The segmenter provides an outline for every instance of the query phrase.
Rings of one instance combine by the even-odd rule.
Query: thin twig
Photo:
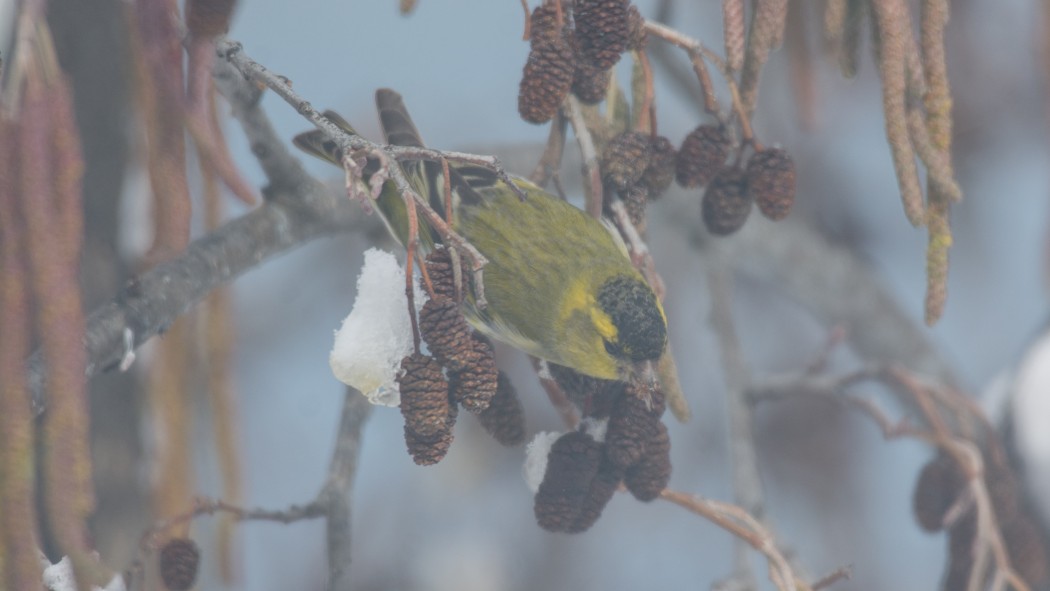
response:
[[[660,493],[660,498],[678,505],[701,516],[734,535],[737,539],[746,543],[766,557],[770,565],[770,578],[781,591],[795,591],[797,582],[793,571],[787,560],[776,547],[774,536],[743,508],[733,505],[667,489]]]
[[[584,165],[587,192],[585,206],[585,210],[588,214],[597,219],[601,217],[603,205],[602,184],[597,152],[593,139],[584,119],[581,106],[575,96],[569,95],[564,105],[568,112],[568,119],[573,129]]]

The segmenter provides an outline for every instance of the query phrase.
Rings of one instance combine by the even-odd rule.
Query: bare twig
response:
[[[694,69],[703,90],[706,111],[717,116],[720,121],[724,121],[718,110],[711,86],[710,79],[701,57],[713,63],[724,78],[731,97],[731,105],[740,123],[742,138],[745,142],[753,142],[753,133],[750,123],[750,116],[740,90],[735,81],[725,61],[700,42],[662,24],[647,21],[645,25],[647,31],[656,37],[680,47],[688,52]]]
[[[128,570],[130,581],[128,587],[134,589],[143,571],[146,557],[153,552],[169,532],[202,516],[228,514],[238,521],[269,521],[286,524],[309,519],[326,518],[329,566],[328,590],[339,591],[349,588],[348,569],[350,562],[350,492],[356,471],[363,426],[371,412],[371,405],[360,393],[348,388],[346,394],[339,430],[326,481],[314,500],[304,505],[293,505],[285,509],[244,508],[219,499],[198,498],[191,509],[175,516],[157,521],[141,534],[137,555]]]
[[[842,580],[850,580],[852,576],[852,565],[847,565],[839,568],[816,581],[811,586],[812,591],[818,591],[826,588]]]
[[[556,182],[560,174],[560,169],[564,150],[567,121],[563,113],[559,111],[550,127],[548,139],[544,152],[529,178],[534,183],[541,187],[545,187],[548,180],[554,179]]]
[[[840,376],[818,376],[803,374],[751,388],[752,399],[767,399],[791,392],[846,400],[869,416],[880,428],[887,439],[906,437],[919,440],[942,450],[951,456],[968,480],[967,488],[977,519],[974,557],[969,581],[985,581],[989,575],[1008,583],[1018,590],[1029,588],[1013,567],[986,480],[983,455],[978,443],[956,435],[955,430],[942,416],[943,409],[938,406],[938,399],[957,405],[953,397],[937,396],[935,392],[943,388],[899,367],[874,365]],[[873,401],[843,393],[850,386],[869,379],[889,385],[901,400],[913,408],[918,408],[929,429],[915,428],[905,419],[893,422]],[[962,412],[981,412],[969,405],[963,405]],[[968,508],[961,506],[951,511],[958,515]],[[986,552],[991,554],[991,564],[982,558]],[[990,448],[994,451],[996,444],[990,441]],[[985,572],[994,567],[993,573]]]
[[[564,107],[568,112],[568,119],[573,129],[584,165],[585,175],[585,185],[587,189],[585,208],[586,212],[596,219],[601,217],[603,202],[601,174],[599,167],[597,152],[594,142],[583,116],[581,107],[575,96],[571,95],[566,100]]]
[[[796,591],[798,582],[791,567],[787,560],[777,548],[773,535],[743,508],[734,505],[666,489],[660,493],[660,498],[680,506],[703,517],[734,535],[737,539],[746,543],[766,557],[769,563],[770,578],[780,591]]]

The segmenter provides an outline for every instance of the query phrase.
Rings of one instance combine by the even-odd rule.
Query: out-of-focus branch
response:
[[[805,588],[805,584],[797,579],[789,563],[782,553],[778,550],[774,536],[756,519],[741,507],[671,490],[666,488],[659,497],[665,500],[674,503],[705,518],[734,535],[738,539],[743,541],[765,556],[769,563],[769,577],[780,591],[788,591]]]
[[[833,243],[803,221],[790,218],[778,222],[774,232],[763,220],[754,219],[730,240],[721,241],[720,245],[729,264],[735,271],[776,283],[786,294],[808,310],[826,326],[840,326],[845,329],[848,342],[860,356],[873,362],[898,364],[943,383],[955,384],[952,370],[938,354],[914,318],[905,313],[875,275],[869,265],[845,246]],[[702,242],[707,239],[699,230],[699,221],[678,225],[694,234],[701,247],[708,248]],[[669,212],[678,220],[694,220],[697,216],[676,212]]]
[[[136,589],[141,579],[146,557],[154,551],[161,540],[173,529],[202,516],[226,513],[238,521],[269,521],[286,524],[309,519],[326,518],[329,565],[328,590],[349,589],[348,568],[350,561],[350,492],[356,472],[363,427],[371,412],[371,404],[358,392],[348,387],[339,428],[326,482],[313,500],[305,505],[295,505],[282,510],[255,508],[244,508],[225,501],[200,498],[196,500],[193,507],[184,513],[156,522],[144,532],[140,540],[138,553],[129,570],[128,589]]]
[[[347,388],[337,440],[330,463],[327,481],[315,500],[325,508],[329,572],[327,588],[331,591],[342,591],[350,588],[349,569],[351,561],[351,490],[357,468],[363,427],[371,412],[372,406],[360,392]]]
[[[726,386],[729,421],[729,442],[733,479],[733,493],[735,502],[756,519],[761,520],[764,513],[764,497],[759,474],[753,429],[753,417],[746,396],[750,376],[739,342],[732,316],[732,278],[727,267],[720,257],[716,255],[709,260],[707,276],[712,303],[710,314],[710,323],[718,341]],[[752,578],[748,557],[738,538],[735,575]]]
[[[958,498],[942,519],[950,527],[972,514],[975,519],[971,550],[961,556],[971,588],[982,588],[985,581],[993,578],[1016,589],[1029,589],[1029,583],[1038,586],[1045,582],[1034,577],[1046,572],[1035,563],[1043,559],[1042,541],[1019,533],[1018,522],[1026,520],[1019,500],[1021,493],[1005,462],[999,441],[967,396],[948,386],[932,382],[894,365],[873,364],[850,373],[836,376],[819,375],[809,372],[775,378],[753,386],[749,393],[753,401],[777,399],[802,395],[816,396],[848,402],[869,416],[880,428],[887,439],[910,438],[925,442],[951,458],[960,481],[956,484],[920,480],[919,487],[946,486],[947,490],[925,490],[923,494],[944,494]],[[916,427],[907,418],[894,422],[873,401],[856,396],[848,391],[851,386],[868,381],[883,383],[906,406],[919,409],[927,427]],[[984,428],[976,431],[972,429],[975,422]],[[1026,581],[1021,574],[1026,574],[1033,579]],[[970,420],[961,420],[959,416],[968,416]],[[950,535],[967,535],[952,531]]]
[[[116,366],[128,352],[124,340],[125,331],[130,331],[132,348],[136,348],[152,337],[164,331],[172,322],[215,288],[267,260],[321,236],[364,227],[365,223],[350,205],[316,182],[300,188],[299,202],[272,201],[242,217],[228,223],[209,235],[195,241],[177,258],[157,266],[131,282],[110,302],[93,311],[87,318],[84,340],[88,361],[85,372],[88,377]],[[44,389],[44,360],[39,350],[28,360],[28,377],[35,409],[38,414],[45,410]]]
[[[218,286],[269,259],[316,238],[338,232],[364,228],[370,225],[352,206],[306,173],[274,131],[258,106],[258,96],[246,81],[222,62],[216,65],[220,87],[229,99],[270,182],[266,204],[189,245],[178,257],[158,265],[134,280],[110,302],[96,309],[87,317],[84,344],[87,354],[86,376],[91,376],[115,366],[148,339],[162,332],[177,318]],[[28,359],[27,372],[35,413],[44,411],[44,358],[38,350]]]

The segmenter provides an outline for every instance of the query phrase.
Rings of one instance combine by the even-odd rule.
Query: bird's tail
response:
[[[431,206],[433,210],[446,219],[450,217],[446,213],[447,197],[451,197],[452,211],[456,211],[461,203],[477,204],[484,202],[478,190],[495,186],[496,178],[486,167],[450,163],[449,186],[451,195],[446,195],[442,163],[433,160],[415,159],[399,159],[399,164],[410,184]],[[386,142],[392,145],[421,148],[425,145],[399,93],[390,89],[383,88],[376,91],[376,104]],[[387,181],[376,204],[393,235],[404,244],[407,239],[407,213],[402,197],[392,181]],[[298,134],[293,140],[294,144],[307,153],[342,167],[342,152],[320,129]],[[323,114],[333,123],[350,134],[358,134],[344,118],[331,110]],[[425,248],[430,248],[437,239],[424,223],[419,223],[420,237]],[[379,167],[378,160],[370,159],[364,171],[365,182]]]

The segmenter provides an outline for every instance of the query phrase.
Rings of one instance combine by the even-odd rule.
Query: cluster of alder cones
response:
[[[455,282],[451,258],[448,249],[438,248],[427,257],[427,273],[433,293],[419,312],[419,330],[430,351],[430,356],[417,351],[402,359],[398,381],[401,399],[400,408],[405,421],[404,434],[408,451],[418,465],[432,465],[443,459],[451,446],[454,426],[460,406],[475,414],[484,428],[501,444],[511,446],[522,444],[525,436],[524,414],[519,399],[510,381],[496,366],[491,343],[472,329],[463,317]]]
[[[794,202],[796,176],[793,160],[783,148],[765,148],[754,151],[742,168],[738,163],[726,164],[732,152],[732,141],[725,127],[720,125],[706,124],[699,126],[686,136],[677,155],[675,178],[683,188],[706,186],[701,203],[702,219],[708,230],[714,235],[728,235],[738,230],[748,218],[754,203],[767,218],[776,221],[787,216]]]
[[[626,50],[642,50],[647,42],[644,21],[637,9],[627,0],[583,0],[556,2],[546,0],[531,13],[529,28],[531,48],[519,88],[519,113],[525,121],[538,124],[547,122],[555,116],[565,98],[572,92],[584,103],[597,104],[604,99],[610,78],[610,71]]]
[[[675,180],[684,188],[707,186],[701,201],[702,219],[710,232],[717,235],[732,234],[745,223],[754,202],[765,216],[773,220],[780,220],[787,216],[793,204],[795,195],[795,171],[793,161],[784,149],[766,148],[753,152],[744,167],[727,163],[732,147],[731,139],[724,127],[717,125],[701,125],[687,135],[678,151],[665,136],[635,131],[623,132],[608,142],[602,154],[601,167],[605,197],[616,194],[623,200],[633,223],[640,229],[645,228],[645,206],[662,195]]]
[[[701,204],[702,221],[713,235],[728,235],[741,228],[755,203],[766,218],[781,220],[789,213],[795,199],[795,171],[793,161],[784,149],[756,147],[744,167],[740,166],[739,150],[733,164],[726,163],[734,151],[732,139],[725,126],[705,124],[690,132],[677,152],[668,139],[653,132],[625,131],[607,142],[600,160],[607,204],[614,194],[623,200],[632,222],[644,231],[646,203],[659,197],[675,179],[684,188],[706,187]],[[557,2],[546,0],[530,14],[530,52],[519,87],[519,114],[530,123],[545,123],[554,117],[570,92],[585,104],[597,104],[606,98],[612,69],[626,50],[644,50],[648,39],[642,16],[629,0],[581,0]]]
[[[534,513],[540,526],[551,532],[579,533],[588,529],[594,524],[621,483],[640,501],[652,501],[667,485],[671,474],[670,443],[667,429],[660,419],[665,407],[663,394],[623,382],[601,380],[580,375],[569,368],[550,365],[552,376],[575,404],[581,408],[584,418],[578,429],[560,436],[549,449],[545,474],[534,499]]]

